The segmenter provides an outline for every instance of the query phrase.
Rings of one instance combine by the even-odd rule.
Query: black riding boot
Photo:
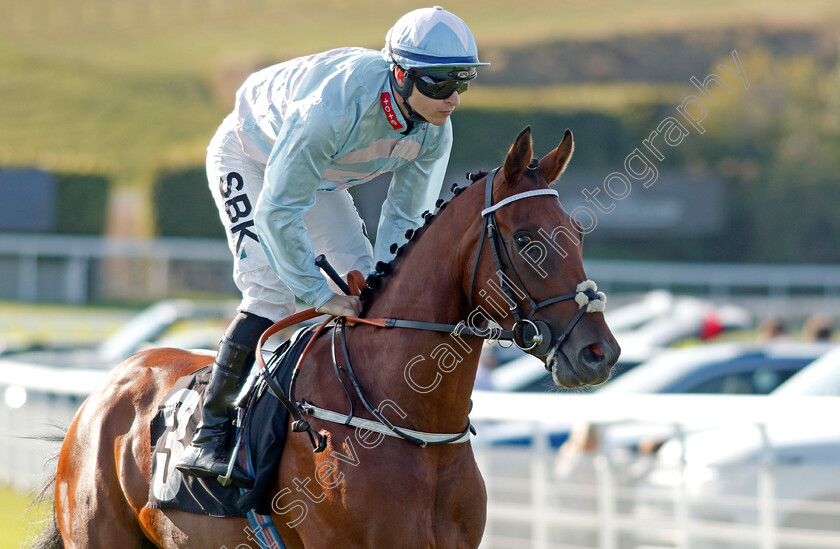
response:
[[[177,469],[187,475],[212,478],[226,475],[230,452],[229,437],[233,403],[248,376],[247,366],[251,364],[253,349],[224,338],[221,343],[203,401],[203,415],[190,444],[176,465]],[[231,477],[234,485],[249,489],[253,485],[253,479],[240,469],[235,467]]]

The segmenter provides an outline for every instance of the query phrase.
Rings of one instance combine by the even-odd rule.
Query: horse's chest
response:
[[[331,439],[342,443],[328,448],[316,461],[314,471],[331,472],[331,477],[321,476],[318,487],[331,486],[321,492],[325,497],[311,507],[309,516],[302,526],[322,539],[326,530],[337,536],[334,544],[324,546],[358,547],[477,548],[485,525],[486,495],[483,481],[468,447],[446,451],[449,460],[431,459],[427,451],[440,453],[440,449],[418,449],[400,440],[398,445],[385,443],[380,447],[367,450],[338,436]]]
[[[486,513],[486,495],[484,483],[474,461],[470,458],[469,462],[440,464],[419,463],[410,459],[376,464],[372,467],[371,476],[363,477],[371,484],[358,504],[375,510],[376,524],[382,537],[376,547],[458,548],[477,547],[485,525]],[[413,542],[409,545],[403,545],[406,536],[408,532]]]

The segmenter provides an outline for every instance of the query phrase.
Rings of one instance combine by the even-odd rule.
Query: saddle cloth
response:
[[[179,379],[159,406],[157,414],[151,423],[152,468],[148,508],[177,510],[220,517],[234,516],[243,517],[254,511],[263,515],[270,515],[270,498],[264,497],[275,480],[287,434],[289,412],[267,389],[267,384],[260,377],[247,383],[246,388],[255,382],[251,390],[256,392],[245,415],[243,439],[237,457],[237,466],[253,475],[256,482],[252,490],[243,490],[233,486],[224,487],[216,479],[195,477],[183,474],[174,467],[181,454],[188,445],[201,418],[203,396],[212,371],[212,363]],[[268,362],[268,370],[281,387],[288,391],[292,373],[299,357],[312,335],[311,331],[303,329],[277,350]],[[252,377],[257,375],[255,367]]]

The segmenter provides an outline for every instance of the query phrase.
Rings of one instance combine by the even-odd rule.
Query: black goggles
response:
[[[468,88],[469,82],[465,80],[456,80],[436,78],[426,74],[414,74],[412,77],[416,88],[425,96],[434,99],[446,99],[456,92],[462,94],[466,92]]]

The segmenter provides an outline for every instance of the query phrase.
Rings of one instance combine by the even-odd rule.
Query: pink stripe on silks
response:
[[[497,210],[502,207],[515,201],[525,198],[544,195],[552,195],[559,199],[559,195],[557,191],[550,189],[543,189],[539,190],[528,191],[511,196],[488,208],[483,209],[481,213],[482,217]]]
[[[422,145],[414,140],[408,139],[381,139],[367,147],[356,151],[352,151],[341,157],[333,159],[333,164],[342,164],[363,163],[372,161],[378,159],[385,159],[398,157],[408,160],[413,160],[417,158],[421,149]]]
[[[348,170],[328,169],[325,170],[322,176],[324,180],[332,182],[338,185],[347,185],[345,178],[349,178],[355,182],[366,181],[384,172],[381,169],[371,173],[367,172],[360,172]]]

